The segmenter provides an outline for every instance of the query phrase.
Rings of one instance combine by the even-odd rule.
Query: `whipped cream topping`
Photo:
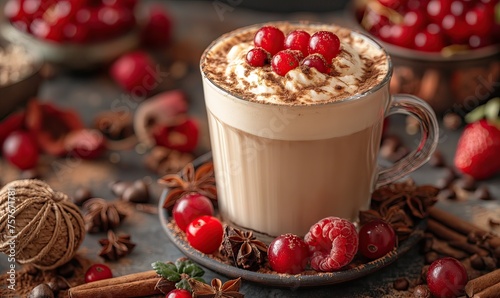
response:
[[[297,29],[306,31],[311,34],[323,30],[330,31],[338,35],[341,42],[341,53],[332,60],[332,74],[324,74],[313,68],[301,66],[290,71],[284,76],[277,75],[269,65],[261,67],[252,67],[246,61],[246,53],[254,47],[253,40],[255,33],[261,26],[255,26],[234,31],[223,36],[212,44],[203,55],[201,67],[204,74],[215,84],[235,95],[246,100],[273,104],[296,105],[307,105],[332,101],[341,100],[363,92],[382,81],[388,72],[388,60],[385,52],[371,41],[354,34],[350,30],[333,25],[272,23],[286,34]]]

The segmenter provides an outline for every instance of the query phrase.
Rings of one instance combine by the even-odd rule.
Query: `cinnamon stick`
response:
[[[500,293],[500,283],[497,283],[497,284],[487,288],[484,290],[471,297],[473,298],[498,298]]]
[[[468,297],[476,297],[475,295],[495,285],[500,285],[500,269],[496,269],[498,270],[493,271],[471,280],[466,284],[465,291]],[[500,289],[496,292],[498,296],[499,292],[500,294]],[[485,297],[484,295],[480,297]]]
[[[448,227],[433,219],[428,219],[427,225],[428,225],[427,229],[438,237],[444,240],[454,243],[456,248],[458,242],[467,243],[467,237],[452,229]],[[475,251],[471,253],[476,253],[482,256],[485,256],[489,254],[488,250],[479,247],[475,248],[467,247]]]
[[[163,293],[155,286],[161,278],[154,270],[138,273],[92,282],[70,288],[68,293],[71,298],[77,298],[92,297],[96,298],[101,297],[121,297],[125,298],[130,297],[139,297],[155,295]],[[174,283],[171,283],[171,289],[175,288]]]
[[[453,229],[464,235],[468,235],[474,233],[480,237],[488,236],[487,242],[492,248],[500,247],[500,237],[492,234],[476,226],[471,223],[464,220],[459,217],[436,207],[431,207],[428,211],[430,217],[440,222],[444,225]]]

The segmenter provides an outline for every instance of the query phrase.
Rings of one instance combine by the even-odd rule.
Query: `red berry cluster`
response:
[[[254,38],[254,47],[247,53],[246,60],[251,66],[260,67],[270,63],[274,72],[281,76],[285,75],[291,70],[302,65],[315,68],[322,73],[329,74],[331,70],[331,62],[340,52],[340,41],[337,35],[328,31],[319,31],[311,35],[307,32],[302,30],[295,30],[286,35],[279,29],[273,26],[264,26],[257,31]]]
[[[357,16],[360,24],[372,34],[384,41],[402,47],[428,52],[439,52],[445,47],[452,45],[462,45],[472,49],[479,48],[498,43],[500,36],[499,32],[500,24],[495,22],[495,6],[499,5],[499,0],[479,0],[475,1],[461,0],[369,0],[366,6],[357,11]]]
[[[131,30],[136,23],[134,12],[137,0],[15,0],[10,0],[5,4],[4,11],[6,16],[14,27],[20,30],[31,34],[38,38],[55,42],[88,43],[116,37]]]

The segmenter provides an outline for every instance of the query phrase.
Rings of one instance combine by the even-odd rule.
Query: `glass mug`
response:
[[[208,117],[212,153],[217,184],[219,212],[224,221],[237,227],[252,230],[262,237],[266,236],[273,237],[289,232],[303,237],[312,225],[323,218],[330,216],[338,216],[354,221],[358,218],[359,211],[369,209],[371,194],[375,188],[394,181],[412,172],[428,161],[438,143],[438,124],[432,108],[422,100],[410,95],[390,95],[389,84],[392,73],[392,63],[386,51],[388,71],[381,81],[366,91],[338,101],[308,105],[291,105],[268,104],[250,101],[238,97],[209,79],[201,68],[205,101]],[[409,115],[418,119],[421,127],[421,138],[418,148],[387,169],[378,168],[377,161],[384,118],[396,113]],[[351,32],[366,40],[371,46],[381,49],[380,45],[367,36],[356,32]],[[201,59],[201,67],[205,61],[206,54],[228,34],[214,41],[206,50]],[[252,27],[238,29],[228,35],[231,36]]]

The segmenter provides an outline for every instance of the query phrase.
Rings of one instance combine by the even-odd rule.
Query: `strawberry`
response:
[[[487,179],[500,172],[500,125],[498,125],[498,120],[494,120],[498,118],[498,110],[500,106],[500,98],[495,98],[486,104],[471,112],[469,119],[476,120],[466,126],[458,142],[457,148],[454,160],[455,167],[460,171],[471,176],[476,179]],[[488,119],[483,119],[477,120],[477,115],[484,113],[489,115]]]

